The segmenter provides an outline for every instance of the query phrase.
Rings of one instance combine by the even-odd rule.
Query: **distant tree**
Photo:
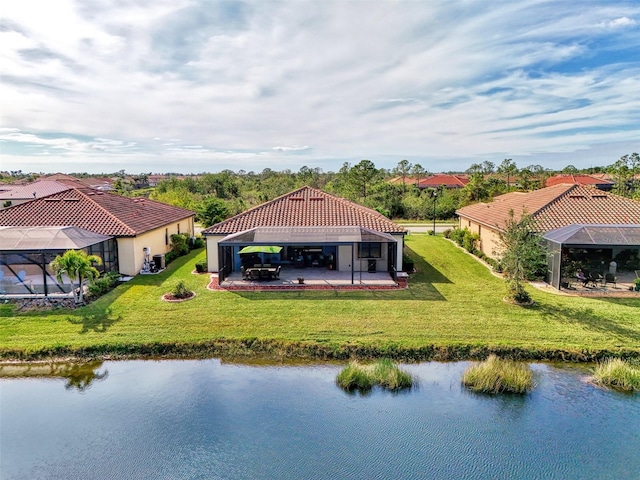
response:
[[[348,181],[357,197],[366,200],[369,190],[381,177],[380,171],[376,168],[374,163],[369,160],[362,160],[348,171]]]
[[[474,203],[486,200],[489,198],[489,194],[487,184],[481,171],[477,171],[471,175],[469,181],[462,190],[461,204],[464,205]]]
[[[478,173],[483,173],[483,168],[481,164],[477,163],[474,163],[464,172],[470,175],[472,175]]]
[[[499,246],[493,254],[497,255],[505,273],[509,298],[518,303],[525,303],[531,300],[530,296],[524,288],[524,283],[528,280],[534,278],[546,270],[548,253],[542,242],[542,236],[535,231],[534,222],[531,216],[524,211],[519,221],[515,219],[514,211],[510,210],[504,229],[499,233]]]
[[[636,178],[640,175],[640,156],[637,152],[623,156],[613,164],[607,168],[607,172],[612,176],[616,184],[613,188],[613,192],[619,195],[631,198],[640,197],[640,179]]]
[[[82,250],[67,250],[64,254],[56,257],[50,264],[50,266],[57,276],[58,282],[62,283],[62,275],[66,274],[72,282],[77,279],[79,292],[77,298],[77,303],[83,303],[83,283],[86,278],[91,282],[99,276],[99,272],[93,265],[94,263],[98,265],[102,265],[102,259],[96,255],[89,255]]]
[[[421,179],[429,175],[429,174],[426,169],[419,164],[414,164],[412,168],[411,169],[411,174],[415,180],[415,184],[418,189],[419,189]]]
[[[228,209],[224,201],[218,198],[212,196],[204,199],[196,208],[197,218],[205,229],[206,228],[222,221],[228,217]]]
[[[507,191],[510,191],[511,183],[511,179],[518,173],[518,169],[516,163],[511,159],[504,159],[496,171],[506,177]]]
[[[561,173],[566,174],[574,174],[578,173],[578,169],[573,165],[567,165],[562,169]]]
[[[483,161],[482,163],[481,170],[484,175],[488,175],[494,173],[495,171],[495,165],[493,162],[487,161]]]
[[[409,174],[413,165],[405,159],[400,161],[394,171],[396,174],[402,178],[403,192],[406,192],[406,178]]]

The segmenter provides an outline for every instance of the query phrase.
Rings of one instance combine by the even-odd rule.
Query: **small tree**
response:
[[[228,210],[224,201],[215,197],[208,197],[199,204],[196,209],[199,220],[204,228],[206,228],[222,221],[228,216]]]
[[[62,283],[62,275],[66,274],[74,287],[73,281],[77,278],[79,292],[77,298],[78,303],[83,303],[83,290],[82,285],[84,280],[87,279],[91,282],[99,276],[99,272],[93,265],[94,263],[98,265],[102,265],[102,259],[96,255],[89,255],[85,252],[81,250],[68,250],[62,255],[58,256],[49,264],[56,274],[58,281]]]
[[[535,231],[533,218],[524,211],[519,221],[515,219],[513,210],[511,210],[504,229],[499,234],[500,244],[499,251],[495,252],[500,258],[500,262],[506,277],[509,298],[519,303],[528,303],[532,299],[523,287],[526,280],[531,279],[545,267],[548,253],[542,242],[542,236]]]

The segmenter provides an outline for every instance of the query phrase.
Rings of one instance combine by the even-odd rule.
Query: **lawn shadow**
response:
[[[416,277],[421,281],[432,283],[454,283],[440,271],[434,267],[421,256],[410,248],[406,246],[404,247],[414,261],[414,265],[416,273],[411,276],[412,278]]]
[[[121,316],[113,317],[110,309],[106,309],[105,311],[92,313],[86,312],[80,315],[80,318],[67,317],[69,322],[76,325],[82,325],[81,333],[86,333],[89,331],[93,331],[99,333],[104,333],[115,323],[121,320]]]
[[[633,330],[594,312],[592,308],[558,307],[536,302],[537,303],[527,308],[538,312],[544,317],[550,320],[573,324],[578,323],[589,330],[614,336],[622,341],[626,342],[630,341],[640,342],[640,331]],[[625,304],[621,302],[615,302],[619,303]]]

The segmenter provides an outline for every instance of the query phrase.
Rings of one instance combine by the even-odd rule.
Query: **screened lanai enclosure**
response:
[[[57,281],[56,274],[49,265],[56,257],[68,250],[84,250],[87,254],[100,256],[104,264],[95,266],[101,273],[118,270],[117,251],[117,244],[114,238],[75,227],[66,226],[64,227],[0,227],[0,296],[71,296],[74,286],[71,280],[63,274],[61,283]]]
[[[578,270],[582,272],[603,278],[608,274],[616,276],[628,274],[631,278],[636,271],[640,270],[640,225],[593,225],[575,224],[547,232],[543,237],[550,252],[549,263],[549,284],[558,289],[567,286]]]
[[[231,272],[238,272],[247,267],[266,264],[288,269],[323,269],[351,272],[352,284],[357,272],[388,272],[395,279],[397,260],[397,240],[389,234],[371,230],[361,227],[337,226],[335,227],[258,227],[227,236],[218,242],[218,270],[221,283]],[[261,246],[275,247],[272,252],[258,248],[246,248]]]

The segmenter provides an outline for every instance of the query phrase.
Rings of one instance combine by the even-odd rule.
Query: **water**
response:
[[[585,369],[534,365],[538,387],[527,397],[474,395],[459,386],[466,363],[432,363],[402,366],[420,379],[418,389],[396,394],[374,389],[369,395],[346,394],[333,383],[341,366],[263,367],[222,364],[219,360],[191,361],[109,361],[96,367],[97,379],[83,372],[67,373],[67,378],[0,379],[0,478],[5,479],[339,479],[569,479],[640,479],[640,397],[596,388],[585,382]]]

